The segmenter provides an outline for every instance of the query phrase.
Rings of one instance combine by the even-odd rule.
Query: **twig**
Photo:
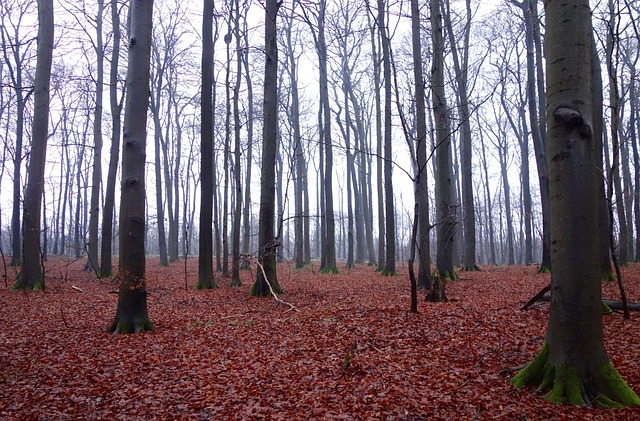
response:
[[[270,281],[269,281],[263,266],[261,263],[257,262],[256,263],[262,272],[264,279],[268,286],[271,294],[274,298],[276,302],[284,304],[290,307],[287,311],[288,312],[292,310],[299,311],[297,312],[301,311],[292,304],[278,297],[276,293],[275,293],[273,289]]]
[[[82,292],[84,291],[80,288],[74,285],[71,286],[72,289],[78,291],[78,292]]]

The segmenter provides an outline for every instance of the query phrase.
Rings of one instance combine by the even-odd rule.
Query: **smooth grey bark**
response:
[[[111,136],[111,142],[105,190],[102,224],[100,272],[101,276],[105,277],[112,275],[112,255],[113,223],[115,207],[115,197],[116,179],[120,150],[121,118],[122,107],[125,95],[124,88],[119,100],[118,96],[118,70],[121,40],[120,25],[120,14],[117,0],[111,0],[112,35],[113,41],[109,81],[109,97],[112,129]]]
[[[232,258],[231,281],[231,286],[241,286],[240,275],[240,235],[242,215],[242,198],[241,149],[241,130],[239,100],[242,77],[242,62],[243,48],[241,47],[239,1],[235,0],[235,12],[234,33],[236,40],[236,45],[235,45],[237,57],[236,62],[236,78],[234,86],[233,110],[234,122],[234,158],[233,167],[235,196],[232,237]],[[249,190],[249,185],[245,187]]]
[[[104,83],[104,51],[102,34],[104,6],[104,0],[97,0],[97,4],[98,8],[96,16],[96,38],[94,48],[96,55],[95,108],[94,107],[93,136],[94,141],[93,148],[93,154],[89,219],[89,233],[87,244],[88,259],[85,265],[85,270],[91,270],[98,273],[99,263],[98,259],[99,219],[101,200],[100,196],[102,177],[102,149],[103,145],[102,134],[103,97]]]
[[[469,63],[469,50],[472,14],[470,0],[465,0],[466,12],[464,29],[463,33],[462,58],[458,52],[455,36],[451,22],[449,3],[447,0],[447,11],[444,16],[450,44],[454,46],[451,50],[454,65],[456,84],[456,90],[458,106],[458,117],[460,121],[460,153],[461,193],[463,217],[463,229],[464,239],[463,243],[462,264],[464,270],[471,271],[477,270],[476,259],[476,240],[475,207],[473,187],[472,146],[472,134],[470,120],[469,83],[468,79]]]
[[[201,128],[200,132],[201,152],[201,192],[199,222],[198,280],[196,289],[209,289],[217,287],[213,271],[213,235],[212,228],[214,200],[214,178],[213,167],[214,163],[213,130],[213,68],[214,50],[213,46],[212,25],[214,6],[214,0],[203,0],[203,24],[202,29],[203,43],[201,61],[202,76],[201,97]]]
[[[598,194],[594,140],[592,126],[593,99],[592,62],[593,58],[591,16],[588,0],[550,1],[545,3],[547,26],[545,49],[547,67],[547,113],[548,133],[547,138],[551,207],[551,262],[553,269],[550,312],[545,343],[535,360],[512,380],[519,387],[530,384],[549,391],[545,397],[554,402],[574,405],[619,406],[640,405],[640,399],[624,382],[609,360],[604,345],[602,325],[601,288],[598,254],[598,213],[592,210],[597,208]]]
[[[433,59],[431,73],[431,95],[434,117],[436,136],[436,204],[437,236],[437,254],[436,261],[438,269],[438,275],[432,287],[431,300],[436,301],[446,300],[444,283],[448,280],[456,278],[453,265],[453,243],[456,232],[454,195],[453,191],[454,183],[452,172],[451,145],[451,133],[445,92],[444,69],[444,43],[441,4],[440,0],[430,0],[430,19],[432,31]]]
[[[147,132],[146,128],[150,89],[149,89],[153,0],[131,0],[130,7],[129,47],[127,79],[127,93],[125,105],[121,192],[120,215],[119,289],[116,316],[109,330],[113,333],[134,333],[153,329],[148,315],[147,306],[145,251],[146,192],[145,187],[145,153],[147,141]]]
[[[248,117],[247,124],[247,140],[245,182],[243,209],[243,254],[250,255],[251,235],[251,187],[251,181],[253,162],[252,162],[254,143],[254,117],[253,84],[249,64],[249,55],[250,49],[246,48],[243,52],[242,57],[245,72],[244,73],[247,90],[247,99],[248,103],[247,108]],[[244,26],[244,39],[245,45],[249,45],[248,35],[247,20],[245,15]]]
[[[38,27],[37,60],[34,84],[34,104],[31,147],[28,171],[28,178],[23,207],[23,241],[22,266],[13,288],[25,290],[45,288],[45,280],[43,271],[41,241],[41,213],[44,188],[44,174],[47,148],[50,94],[49,90],[50,86],[53,46],[54,42],[54,9],[52,0],[38,0]]]
[[[606,65],[609,84],[609,106],[611,114],[610,132],[612,153],[611,166],[608,171],[609,175],[608,195],[608,200],[612,201],[615,194],[615,205],[618,222],[618,247],[617,252],[620,265],[627,265],[629,260],[628,251],[628,240],[627,218],[625,212],[625,205],[622,188],[620,152],[621,152],[619,132],[621,123],[621,107],[619,83],[617,79],[618,69],[618,35],[614,33],[617,24],[616,22],[617,16],[614,1],[608,0],[609,15],[608,28],[606,39]]]
[[[387,27],[385,22],[386,8],[383,0],[377,0],[378,10],[377,23],[381,41],[384,85],[384,180],[385,212],[385,236],[386,244],[385,267],[381,274],[392,276],[397,274],[395,265],[396,253],[396,236],[394,202],[392,174],[393,163],[392,148],[392,105],[391,100],[392,92],[391,69],[391,45]]]
[[[430,267],[431,263],[429,235],[431,230],[429,210],[429,200],[427,170],[427,136],[425,86],[423,70],[420,22],[420,10],[418,0],[411,0],[412,42],[413,64],[413,73],[415,89],[415,106],[416,122],[415,155],[416,159],[415,184],[414,189],[415,193],[417,226],[416,243],[411,245],[417,249],[418,261],[418,271],[417,284],[419,288],[427,290],[431,287]]]
[[[265,69],[263,107],[263,132],[260,209],[259,214],[259,250],[257,275],[256,280],[251,290],[251,295],[262,296],[270,296],[272,291],[276,293],[281,291],[277,278],[276,265],[276,250],[278,245],[274,234],[275,212],[275,168],[277,141],[277,105],[278,57],[277,34],[277,14],[281,4],[276,0],[265,0]]]

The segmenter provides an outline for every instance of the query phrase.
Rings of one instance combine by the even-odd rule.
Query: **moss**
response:
[[[218,288],[218,286],[214,279],[208,279],[210,280],[200,278],[197,283],[196,288],[197,290],[210,289],[214,289]]]
[[[526,366],[510,380],[518,388],[522,388],[529,385],[534,385],[538,386],[544,381],[546,364],[549,353],[549,344],[545,341],[541,349],[533,361]]]
[[[137,320],[134,322],[128,322],[121,320],[116,320],[112,325],[108,331],[115,334],[126,334],[137,333],[145,331],[150,331],[154,330],[153,324],[148,318],[143,320]]]
[[[326,267],[323,269],[321,271],[322,274],[338,274],[339,272],[338,268],[334,266],[330,266],[332,267]]]
[[[352,269],[356,267],[357,266],[353,263],[347,263],[345,266],[346,269]]]
[[[538,391],[550,390],[545,394],[545,398],[558,404],[567,403],[573,405],[584,406],[588,404],[594,404],[599,407],[607,408],[640,405],[640,399],[622,378],[609,361],[604,364],[594,375],[595,379],[589,386],[595,386],[596,390],[586,389],[585,382],[574,365],[567,363],[553,368],[548,362],[549,346],[545,341],[536,358],[510,380],[516,387],[521,388],[531,385],[536,387]]]
[[[552,389],[544,396],[550,401],[556,403],[568,403],[577,406],[582,406],[586,405],[584,397],[584,387],[576,369],[572,364],[564,364],[555,368],[553,379],[554,377]]]
[[[398,272],[394,270],[389,270],[385,268],[385,269],[381,271],[381,275],[384,276],[397,276],[398,274]]]
[[[614,312],[603,300],[602,302],[602,314],[607,315],[613,314]]]
[[[601,381],[601,386],[603,390],[602,396],[599,396],[596,401],[596,405],[606,407],[615,407],[640,405],[640,399],[637,394],[633,391],[613,366],[611,362],[607,361],[598,371],[598,376]]]

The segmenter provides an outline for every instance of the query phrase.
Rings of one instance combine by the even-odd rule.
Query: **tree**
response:
[[[124,97],[124,90],[118,100],[118,68],[121,42],[120,23],[120,14],[117,0],[111,0],[111,8],[113,43],[112,49],[109,82],[109,97],[112,129],[109,161],[105,191],[102,226],[100,272],[101,276],[110,276],[112,272],[112,246],[116,180],[120,149],[121,119],[121,114]]]
[[[429,238],[430,231],[427,168],[427,137],[426,114],[425,84],[423,74],[420,22],[420,12],[418,0],[411,0],[412,40],[413,66],[416,107],[416,131],[415,148],[416,152],[415,197],[417,209],[417,225],[418,230],[416,234],[418,258],[418,277],[417,282],[420,288],[427,289],[431,288],[430,267],[431,262]]]
[[[129,46],[127,80],[127,95],[125,105],[120,215],[119,287],[118,304],[115,318],[109,330],[113,333],[134,333],[153,329],[147,310],[147,297],[145,273],[145,194],[145,163],[147,110],[149,105],[149,88],[153,0],[131,0],[130,8]]]
[[[620,406],[640,405],[640,398],[629,388],[608,359],[603,342],[600,276],[598,253],[598,233],[597,196],[598,192],[592,117],[593,110],[592,97],[593,82],[592,77],[593,44],[590,8],[587,0],[549,1],[545,3],[547,30],[545,41],[547,80],[547,143],[549,173],[551,228],[551,262],[553,269],[551,288],[551,306],[545,342],[535,359],[511,380],[517,386],[534,385],[541,389],[550,389],[546,396],[550,401],[575,405]]]
[[[85,266],[85,270],[90,270],[97,271],[99,266],[98,257],[98,244],[100,197],[100,188],[102,176],[102,127],[104,76],[104,53],[102,33],[104,5],[104,0],[98,0],[98,8],[95,22],[96,40],[93,46],[96,55],[97,63],[96,61],[95,102],[93,129],[93,136],[94,140],[93,151],[93,163],[91,189],[90,206],[89,235],[87,247],[88,249],[88,258]]]
[[[54,38],[54,9],[52,0],[38,0],[38,33],[36,73],[34,83],[34,108],[31,149],[28,171],[28,181],[24,199],[23,220],[23,264],[14,286],[15,289],[44,289],[45,283],[41,260],[42,254],[40,241],[41,235],[41,209],[44,187],[44,178],[48,133],[50,95],[49,91],[51,75],[52,57]]]
[[[392,276],[397,274],[395,266],[395,254],[396,250],[395,243],[395,218],[392,173],[393,158],[392,153],[392,125],[391,96],[392,92],[391,69],[391,48],[390,39],[385,21],[386,8],[383,0],[378,0],[378,13],[377,22],[381,40],[384,84],[384,182],[385,208],[385,225],[386,245],[385,268],[380,272],[384,275]]]
[[[201,118],[201,200],[199,226],[198,284],[196,289],[209,289],[217,287],[213,272],[213,230],[212,226],[213,214],[213,191],[214,187],[213,178],[213,99],[212,89],[213,85],[213,46],[212,25],[214,6],[214,0],[203,0],[203,42],[202,57]]]
[[[444,41],[440,0],[430,0],[430,18],[432,30],[433,59],[432,68],[431,90],[436,136],[436,194],[437,242],[437,265],[438,276],[435,277],[429,297],[432,301],[446,301],[445,284],[447,280],[455,279],[456,275],[453,266],[453,243],[455,235],[455,207],[452,201],[454,197],[451,155],[451,135],[447,110],[444,76]]]
[[[21,237],[20,208],[22,193],[22,180],[21,176],[23,159],[23,147],[25,119],[25,109],[30,92],[25,87],[23,81],[29,54],[31,54],[31,34],[28,39],[21,34],[26,17],[30,12],[34,2],[28,1],[19,1],[14,4],[4,2],[0,5],[2,12],[2,24],[0,30],[4,62],[7,68],[15,95],[16,106],[15,145],[13,153],[13,186],[11,227],[12,247],[12,257],[11,264],[15,266],[21,264]],[[17,11],[17,16],[12,16],[12,11]],[[9,28],[13,28],[13,34],[9,33]]]
[[[257,276],[250,295],[263,296],[269,296],[272,291],[276,293],[281,291],[276,275],[276,252],[278,244],[274,235],[275,211],[275,172],[277,140],[277,108],[278,53],[276,25],[277,14],[280,6],[279,0],[266,0],[265,5],[265,67],[263,113],[263,133],[260,206],[259,215],[259,248]]]

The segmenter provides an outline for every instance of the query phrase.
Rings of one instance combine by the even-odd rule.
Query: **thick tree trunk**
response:
[[[203,0],[203,45],[201,61],[202,75],[201,100],[201,128],[200,132],[201,142],[201,190],[199,224],[198,282],[196,288],[201,289],[217,288],[213,272],[213,234],[212,229],[214,198],[214,179],[213,166],[214,156],[213,149],[213,51],[212,25],[214,0]]]
[[[276,250],[278,245],[274,235],[275,209],[275,170],[277,135],[277,108],[278,52],[276,32],[277,25],[276,20],[280,3],[276,0],[266,0],[265,7],[265,69],[263,111],[264,115],[261,178],[261,189],[259,221],[259,250],[257,274],[256,280],[251,290],[251,295],[262,296],[270,296],[272,292],[277,293],[281,291],[276,274]]]
[[[129,32],[129,48],[127,82],[127,95],[125,108],[120,215],[119,292],[116,316],[109,330],[113,333],[130,333],[153,329],[147,311],[147,304],[145,252],[145,203],[146,199],[145,182],[145,162],[147,113],[149,102],[149,80],[153,0],[132,0],[130,6],[131,20]]]
[[[576,405],[618,406],[623,405],[640,405],[640,399],[625,383],[609,361],[604,346],[602,326],[601,292],[598,253],[598,213],[593,211],[597,206],[597,186],[595,148],[592,126],[592,96],[591,63],[593,59],[591,38],[592,32],[589,4],[588,0],[574,0],[568,2],[550,1],[545,3],[547,22],[545,49],[547,61],[547,113],[551,218],[551,261],[553,268],[551,287],[551,306],[546,341],[537,357],[512,380],[518,387],[532,384],[543,390],[550,389],[546,396],[551,401]]]
[[[54,9],[52,0],[38,0],[38,39],[36,73],[34,83],[34,107],[31,149],[28,171],[28,178],[23,207],[23,264],[14,286],[15,289],[44,289],[45,282],[42,264],[41,235],[41,208],[44,189],[44,173],[46,158],[48,132],[50,92],[49,94],[54,36]]]
[[[430,0],[430,18],[432,30],[433,58],[432,70],[431,91],[436,132],[436,161],[437,169],[436,173],[437,237],[437,264],[439,276],[439,280],[434,282],[432,290],[442,285],[448,280],[456,278],[453,265],[453,243],[455,236],[455,206],[452,202],[454,197],[451,152],[451,134],[448,120],[444,76],[444,44],[441,7],[440,0]],[[443,299],[443,294],[439,293],[435,296]]]

